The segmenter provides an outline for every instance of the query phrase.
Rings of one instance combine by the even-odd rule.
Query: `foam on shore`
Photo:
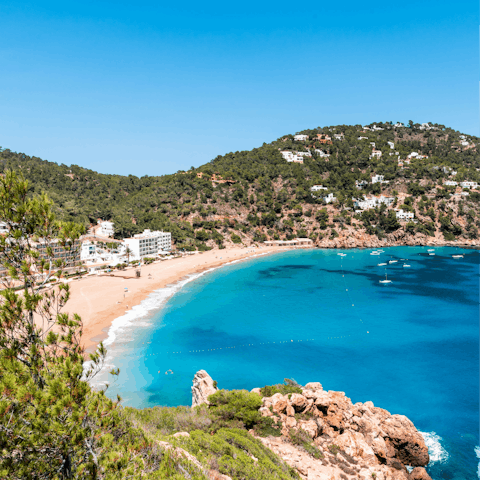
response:
[[[480,446],[476,446],[474,450],[478,459],[479,459],[479,462],[477,471],[477,475],[480,480]]]
[[[152,311],[158,312],[173,295],[179,291],[187,284],[221,267],[235,264],[248,259],[266,255],[271,252],[263,252],[244,258],[236,259],[218,266],[207,269],[203,272],[191,274],[176,283],[154,291],[149,294],[139,305],[134,306],[123,315],[114,319],[108,331],[108,336],[103,342],[104,347],[109,347],[103,368],[99,372],[90,382],[92,387],[100,388],[109,382],[109,373],[115,366],[114,360],[121,352],[122,346],[131,342],[136,330],[142,327],[147,327],[151,325]],[[84,362],[84,372],[91,364],[91,360]]]
[[[423,437],[429,453],[430,459],[429,465],[436,463],[443,463],[448,459],[449,455],[440,442],[442,438],[434,432],[419,432]]]

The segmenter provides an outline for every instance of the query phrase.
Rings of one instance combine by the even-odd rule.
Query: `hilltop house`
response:
[[[371,159],[375,157],[380,158],[382,156],[382,152],[379,150],[377,150],[374,148],[369,158]]]
[[[446,186],[457,186],[458,184],[458,182],[449,180],[445,180],[443,184]]]
[[[345,138],[343,133],[339,133],[341,134],[334,134],[334,138],[337,140],[344,140],[344,138]]]
[[[387,144],[391,147],[389,148],[394,149],[394,142],[392,142],[388,141]]]
[[[356,183],[356,188],[360,190],[361,189],[362,189],[368,185],[368,182],[365,180],[360,181],[356,180],[355,185]]]
[[[294,140],[297,141],[304,141],[308,140],[309,136],[307,135],[302,134],[298,134],[294,136]]]

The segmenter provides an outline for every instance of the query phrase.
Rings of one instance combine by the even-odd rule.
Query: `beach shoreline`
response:
[[[140,278],[136,277],[135,268],[85,277],[69,282],[70,288],[70,298],[63,311],[70,314],[76,313],[81,317],[83,324],[83,330],[82,341],[86,354],[93,352],[101,341],[105,340],[108,336],[110,328],[114,320],[124,315],[134,307],[140,304],[152,293],[180,282],[189,276],[198,274],[237,261],[274,253],[287,252],[290,248],[278,247],[246,248],[236,247],[223,250],[212,250],[188,256],[153,263],[149,265],[142,265]]]

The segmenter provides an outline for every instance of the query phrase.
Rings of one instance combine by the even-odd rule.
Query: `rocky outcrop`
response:
[[[218,390],[214,384],[214,382],[205,370],[199,370],[195,375],[193,379],[192,394],[192,407],[194,407],[203,404],[209,404],[208,400],[208,396],[214,393]]]
[[[427,465],[429,461],[428,450],[421,435],[410,420],[402,415],[394,415],[370,402],[353,404],[344,392],[324,391],[320,383],[314,382],[302,387],[302,394],[297,393],[286,395],[278,393],[262,399],[263,404],[260,411],[263,416],[271,417],[277,425],[281,422],[282,430],[282,437],[261,439],[263,443],[279,455],[291,466],[296,468],[301,477],[309,480],[318,479],[348,479],[407,480],[426,480],[430,478],[423,468],[416,468],[409,474],[405,466],[418,467]],[[306,432],[321,453],[322,458],[316,458],[291,442],[292,429],[296,432],[299,428]]]

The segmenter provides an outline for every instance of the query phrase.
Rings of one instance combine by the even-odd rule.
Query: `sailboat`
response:
[[[380,252],[374,251],[369,254],[371,255],[380,255]]]
[[[385,279],[383,280],[379,280],[379,283],[384,284],[392,283],[392,281],[390,280],[388,280],[387,275],[386,268],[385,270]]]
[[[404,264],[403,266],[404,268],[407,267],[412,267],[408,264]]]
[[[387,263],[391,264],[396,263],[399,261],[397,260],[388,260],[390,261]]]
[[[428,249],[427,252],[433,252],[436,250],[432,249]]]
[[[452,258],[458,259],[459,258],[464,258],[464,255],[462,254],[454,254],[456,255],[452,255]]]
[[[377,264],[377,266],[385,266],[388,264],[386,263],[381,263]]]

